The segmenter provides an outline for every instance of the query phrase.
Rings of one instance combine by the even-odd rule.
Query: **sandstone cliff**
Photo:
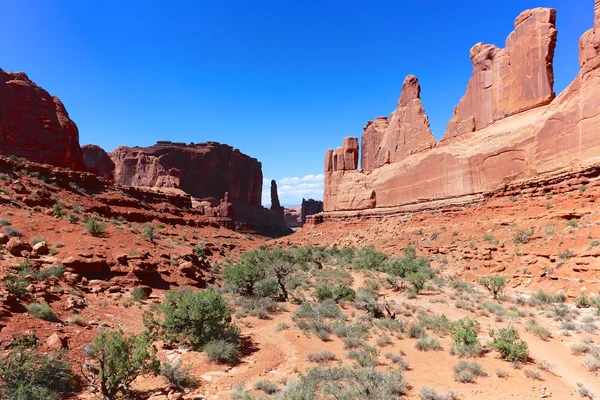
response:
[[[89,171],[103,178],[111,180],[113,179],[114,175],[115,164],[110,157],[101,147],[92,144],[82,145],[83,160],[86,167]]]
[[[227,145],[211,142],[189,145],[167,142],[160,142],[153,146],[142,148],[121,146],[112,153],[112,159],[115,165],[114,182],[125,185],[164,188],[177,188],[197,198],[217,204],[227,191],[229,199],[233,203],[239,201],[257,206],[261,206],[262,176],[261,163],[254,159]]]
[[[78,128],[70,118],[64,106],[58,98],[51,96],[48,92],[31,81],[24,72],[14,73],[6,72],[0,69],[0,154],[8,156],[13,155],[25,158],[32,161],[62,167],[68,167],[75,170],[85,170],[79,140]]]
[[[525,11],[515,21],[515,31],[510,34],[504,51],[481,43],[471,50],[474,70],[465,95],[457,107],[444,139],[435,147],[414,151],[414,147],[393,149],[402,156],[381,164],[381,158],[372,157],[374,148],[369,142],[361,148],[366,167],[359,171],[352,161],[359,151],[356,138],[345,138],[343,146],[334,151],[329,149],[325,157],[324,211],[377,209],[382,210],[396,207],[444,202],[452,203],[467,201],[518,179],[526,179],[578,168],[600,161],[600,76],[597,71],[600,64],[600,0],[596,0],[595,27],[583,35],[580,44],[580,62],[582,69],[570,86],[554,99],[551,61],[556,40],[555,11],[551,9],[537,9]],[[387,129],[385,121],[377,120],[366,128],[380,133],[367,133],[367,138],[381,135]],[[423,130],[424,122],[418,119],[412,121],[416,128]]]

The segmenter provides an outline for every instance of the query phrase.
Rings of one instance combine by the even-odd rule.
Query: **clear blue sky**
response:
[[[557,8],[559,37],[555,57],[555,91],[561,92],[578,72],[578,38],[593,25],[593,0],[414,1],[182,0],[120,1],[94,0],[3,0],[0,34],[1,68],[8,71],[24,71],[37,83],[62,100],[79,128],[81,144],[96,143],[110,152],[119,145],[151,145],[157,140],[196,142],[211,140],[227,143],[262,161],[264,177],[284,182],[282,203],[299,203],[301,197],[320,197],[322,186],[318,177],[301,178],[322,173],[324,152],[340,144],[344,136],[360,136],[366,121],[393,111],[404,76],[414,73],[421,81],[423,102],[436,138],[440,138],[456,104],[463,94],[471,71],[469,48],[479,41],[503,46],[517,14],[528,8],[544,6]]]

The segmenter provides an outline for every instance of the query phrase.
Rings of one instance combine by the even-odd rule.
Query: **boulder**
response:
[[[45,343],[46,348],[57,351],[62,350],[67,348],[67,338],[63,335],[59,334],[58,332],[54,332],[53,334],[48,337]]]
[[[47,243],[44,241],[37,243],[33,246],[33,254],[38,255],[48,254],[49,250]]]
[[[106,274],[110,271],[109,266],[106,259],[97,257],[87,258],[80,256],[70,256],[61,262],[69,272],[73,272],[80,275],[102,275]]]
[[[28,243],[17,237],[12,237],[8,242],[5,247],[7,251],[11,254],[15,256],[20,256],[23,251],[28,252],[32,252],[32,246]]]

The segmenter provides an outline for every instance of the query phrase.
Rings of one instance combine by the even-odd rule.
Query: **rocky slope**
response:
[[[21,72],[15,73],[6,72],[0,69],[0,154],[7,156],[13,155],[37,162],[79,170],[85,170],[81,149],[79,145],[79,135],[77,126],[70,118],[62,102],[56,97],[51,96],[48,92],[31,81],[26,74]]]
[[[430,143],[426,117],[419,109],[418,84],[404,85],[401,98],[410,98],[416,105],[401,112],[412,112],[408,126],[402,129],[409,137],[402,142],[380,140],[391,124],[379,119],[367,125],[363,139],[367,139],[362,149],[363,169],[358,169],[358,138],[345,138],[342,147],[327,152],[325,159],[325,176],[324,207],[326,212],[375,209],[380,210],[416,204],[415,210],[433,204],[452,204],[482,199],[483,195],[511,182],[572,170],[583,170],[599,160],[600,138],[597,133],[600,122],[600,77],[597,73],[599,55],[600,5],[596,1],[595,27],[583,35],[580,45],[580,62],[582,69],[570,86],[555,99],[553,94],[552,58],[556,40],[555,9],[537,9],[524,11],[515,21],[515,29],[508,37],[505,49],[501,50],[489,45],[477,44],[472,50],[473,74],[464,97],[455,110],[455,114],[441,143]],[[525,48],[532,49],[531,56],[523,52]],[[369,144],[374,137],[376,145]]]

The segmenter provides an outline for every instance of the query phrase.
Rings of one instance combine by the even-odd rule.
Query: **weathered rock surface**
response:
[[[515,31],[508,37],[506,49],[500,50],[488,45],[477,44],[473,49],[474,71],[466,95],[458,106],[445,138],[461,135],[455,140],[444,140],[434,148],[423,150],[365,172],[339,165],[340,154],[346,154],[346,148],[351,148],[349,154],[356,154],[356,149],[345,145],[358,142],[348,138],[344,139],[344,146],[335,151],[329,150],[326,156],[325,173],[324,208],[326,212],[346,210],[385,209],[410,206],[414,209],[432,204],[453,204],[494,190],[517,180],[527,180],[568,170],[583,169],[600,161],[600,75],[597,70],[600,65],[600,41],[596,41],[600,27],[600,1],[596,1],[595,27],[583,36],[580,46],[580,58],[582,69],[570,86],[554,99],[551,62],[556,36],[554,27],[555,11],[550,9],[537,9],[524,12],[515,21]],[[383,135],[387,128],[384,120],[375,120],[371,125]],[[374,146],[365,150],[372,153]],[[362,156],[370,161],[371,155]]]
[[[262,179],[261,163],[254,159],[227,145],[211,142],[189,145],[167,142],[159,142],[154,146],[139,148],[119,147],[112,154],[112,159],[115,164],[114,181],[119,184],[162,188],[177,188],[197,198],[207,200],[217,205],[227,191],[231,202],[239,201],[259,206],[261,205]]]
[[[318,200],[310,199],[307,200],[303,198],[301,205],[301,224],[304,225],[306,221],[307,216],[316,214],[323,211],[323,202]]]
[[[470,57],[473,64],[473,75],[468,83],[466,93],[455,109],[442,141],[460,135],[482,129],[497,121],[507,117],[551,102],[555,96],[553,89],[554,81],[552,63],[557,36],[555,26],[557,10],[545,8],[537,8],[522,12],[515,20],[515,29],[507,38],[505,48],[500,49],[494,45],[479,43],[471,48]]]
[[[77,126],[70,118],[64,106],[58,98],[51,96],[48,92],[31,81],[25,73],[21,72],[16,73],[6,72],[0,69],[0,154],[6,156],[15,155],[35,162],[51,164],[55,166],[66,167],[76,170],[84,170],[82,152],[79,143],[79,135]]]
[[[361,170],[370,171],[383,165],[401,160],[412,154],[435,147],[437,143],[431,132],[428,118],[425,114],[420,96],[421,89],[418,80],[415,76],[410,75],[405,80],[403,84],[400,98],[397,105],[397,109],[391,114],[390,118],[380,117],[368,123],[363,132],[362,140]]]
[[[287,227],[292,228],[298,228],[302,226],[301,211],[301,206],[295,206],[291,207],[284,207],[284,216],[285,222]]]
[[[356,170],[358,166],[359,149],[358,138],[350,137],[346,137],[343,141],[343,145],[339,147],[334,151],[330,149],[327,153],[325,159],[325,171],[335,171]]]
[[[83,159],[84,163],[87,169],[98,176],[106,179],[113,180],[114,174],[115,164],[107,153],[101,147],[92,144],[82,145]]]

